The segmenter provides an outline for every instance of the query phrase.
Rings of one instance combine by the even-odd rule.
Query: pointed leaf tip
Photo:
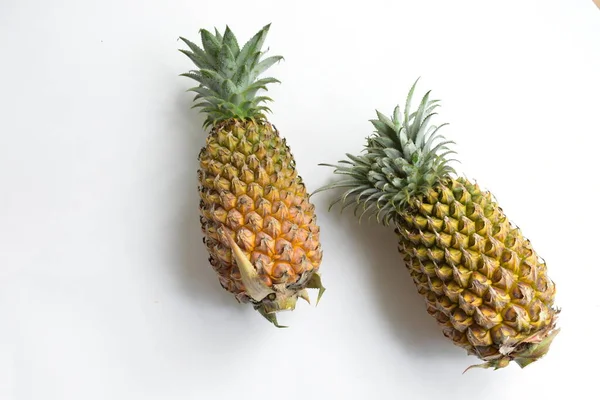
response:
[[[318,273],[314,273],[310,279],[307,284],[307,287],[313,289],[319,289],[318,298],[317,296],[316,306],[319,304],[320,300],[326,289],[322,284],[322,281],[320,276]]]
[[[303,289],[303,290],[299,292],[299,297],[306,301],[309,304],[311,304],[310,298],[308,293],[306,289]]]
[[[255,308],[261,315],[275,326],[275,327],[280,328],[288,328],[288,326],[281,325],[279,324],[275,313],[267,313],[262,306],[259,306]]]
[[[486,363],[472,365],[466,368],[462,373],[463,374],[464,374],[468,371],[475,368],[479,368],[486,369],[490,367],[490,364],[486,362]]]

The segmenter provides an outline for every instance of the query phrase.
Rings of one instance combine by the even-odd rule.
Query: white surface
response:
[[[598,289],[598,135],[600,131],[600,12],[592,1],[371,1],[353,5],[337,2],[159,1],[43,1],[3,0],[0,4],[1,73],[0,78],[0,185],[0,400],[230,399],[439,398],[581,398],[595,387],[595,362],[600,356],[594,335],[600,329]],[[478,361],[444,339],[415,290],[399,258],[393,231],[370,224],[359,226],[350,213],[326,212],[331,194],[316,196],[325,255],[321,270],[328,290],[317,308],[301,303],[295,312],[279,316],[290,329],[276,330],[249,307],[240,305],[220,287],[209,266],[197,222],[196,157],[205,137],[199,115],[190,108],[192,95],[184,91],[193,83],[177,75],[192,66],[179,52],[178,35],[199,41],[198,28],[230,25],[242,42],[268,22],[273,22],[266,46],[286,59],[271,70],[283,83],[271,89],[273,121],[288,139],[310,191],[329,181],[331,171],[316,164],[335,161],[361,148],[376,107],[388,115],[420,75],[419,96],[429,89],[443,101],[438,122],[450,122],[444,133],[457,142],[462,171],[493,191],[510,217],[523,229],[547,262],[558,289],[561,331],[547,357],[521,371],[515,364],[500,371],[475,370],[461,376],[464,368]]]

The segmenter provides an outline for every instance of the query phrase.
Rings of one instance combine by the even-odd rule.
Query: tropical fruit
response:
[[[354,215],[375,217],[382,224],[394,227],[398,237],[400,252],[419,293],[424,297],[427,311],[441,325],[443,334],[455,344],[483,360],[481,367],[503,368],[513,360],[522,368],[544,356],[557,332],[556,321],[559,310],[554,307],[555,285],[548,275],[546,264],[519,228],[511,222],[490,192],[482,190],[477,183],[457,176],[450,159],[452,142],[440,135],[440,126],[431,125],[440,102],[430,99],[430,92],[426,93],[415,111],[410,110],[416,82],[409,91],[403,112],[397,105],[390,118],[377,111],[377,118],[372,120],[376,132],[367,139],[364,152],[359,155],[350,154],[338,164],[322,164],[331,167],[343,178],[321,188],[315,192],[339,188],[346,189],[332,204],[340,203],[344,207],[354,206]]]
[[[285,310],[294,310],[298,296],[308,301],[307,288],[319,288],[318,302],[324,290],[318,271],[322,260],[322,251],[314,205],[310,201],[305,185],[296,168],[295,160],[285,139],[265,116],[270,110],[265,104],[270,98],[260,94],[268,85],[280,81],[271,77],[260,77],[268,68],[281,60],[281,56],[266,57],[262,47],[270,27],[266,25],[240,48],[232,31],[227,26],[222,35],[216,28],[214,34],[204,29],[200,30],[202,47],[182,37],[189,49],[181,50],[197,68],[181,75],[193,79],[198,84],[189,90],[196,93],[194,106],[207,116],[203,127],[211,128],[207,140],[199,155],[198,184],[200,219],[210,263],[217,274],[221,286],[242,303],[249,303],[267,319],[279,327],[275,313]]]

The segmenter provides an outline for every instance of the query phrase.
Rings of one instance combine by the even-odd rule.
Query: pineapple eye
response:
[[[520,287],[519,286],[515,286],[512,292],[512,294],[513,298],[518,299],[522,299],[524,296]]]
[[[479,232],[481,229],[485,227],[485,222],[481,219],[480,219],[475,222],[475,230]]]
[[[469,247],[473,247],[475,244],[476,240],[474,236],[470,236],[468,240],[468,245]]]
[[[493,246],[492,247],[492,243],[488,240],[488,242],[487,240],[484,246],[484,252],[487,253],[491,251]]]
[[[451,203],[449,206],[449,214],[452,216],[456,216],[456,208],[455,203]]]
[[[500,268],[499,268],[495,271],[494,272],[492,277],[492,281],[495,283],[498,283],[502,278],[502,273]]]

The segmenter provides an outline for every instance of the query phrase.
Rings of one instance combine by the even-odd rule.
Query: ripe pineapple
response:
[[[182,75],[198,81],[198,85],[190,90],[196,93],[195,104],[206,116],[204,127],[211,127],[206,143],[199,154],[198,185],[200,219],[210,263],[217,274],[222,287],[235,295],[239,302],[249,303],[268,320],[280,328],[276,316],[277,311],[294,310],[298,296],[309,301],[306,288],[319,288],[318,302],[324,290],[318,272],[322,257],[322,253],[315,209],[309,200],[306,188],[296,169],[294,157],[277,129],[267,120],[265,113],[270,110],[263,104],[271,98],[256,95],[261,90],[267,90],[266,85],[280,81],[270,77],[258,79],[260,75],[283,57],[279,56],[265,57],[261,49],[271,25],[266,25],[241,48],[228,26],[222,35],[216,28],[214,35],[205,29],[200,30],[203,48],[184,38],[189,50],[181,50],[198,68]]]
[[[391,119],[379,112],[372,122],[376,129],[375,134],[368,138],[364,155],[347,155],[348,159],[337,165],[321,164],[334,168],[334,173],[344,175],[343,179],[321,188],[315,192],[337,188],[348,188],[332,205],[339,202],[345,207],[354,205],[355,215],[375,215],[379,223],[394,226],[399,240],[399,250],[419,293],[425,298],[427,311],[441,325],[444,335],[472,355],[479,357],[484,363],[476,366],[497,369],[507,366],[511,360],[524,367],[545,355],[559,330],[555,326],[559,311],[553,307],[555,286],[548,276],[546,265],[517,227],[512,224],[489,192],[482,191],[477,184],[456,176],[448,157],[453,152],[448,145],[453,144],[438,133],[440,127],[430,126],[438,100],[430,100],[428,91],[414,113],[410,109],[416,81],[409,92],[403,114],[397,106]]]

